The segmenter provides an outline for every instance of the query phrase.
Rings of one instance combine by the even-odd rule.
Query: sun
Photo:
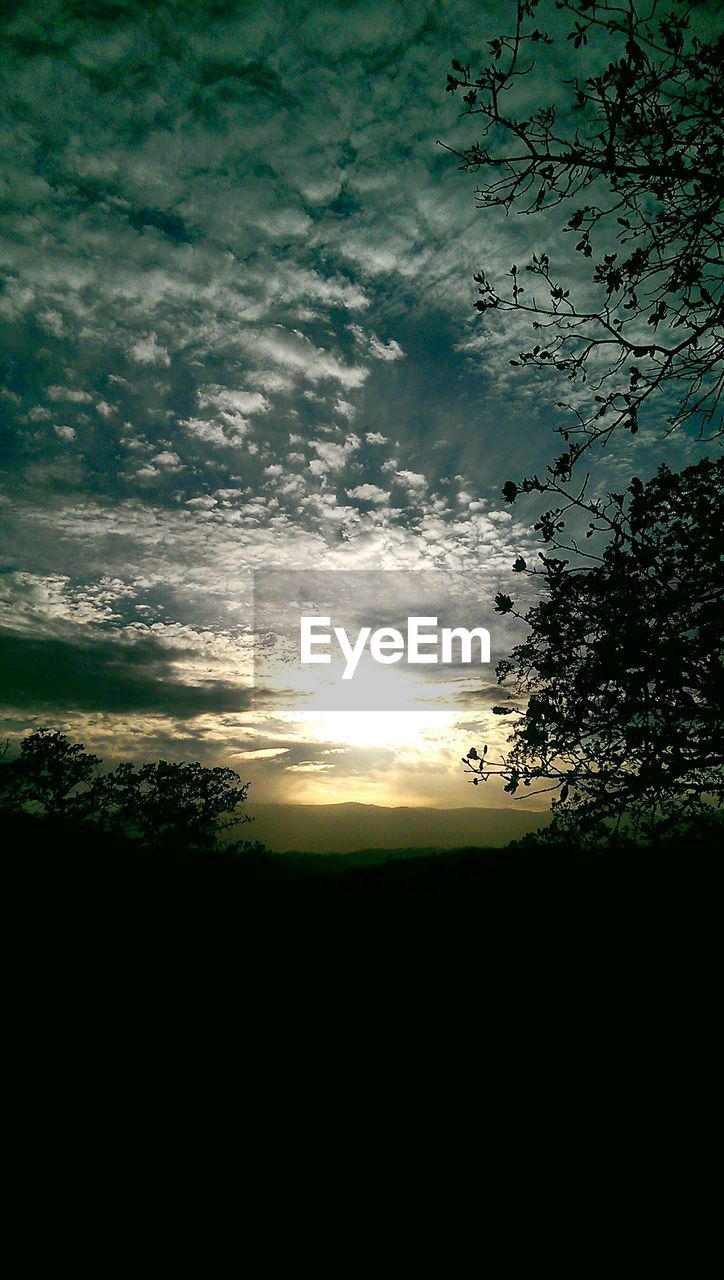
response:
[[[414,752],[439,750],[441,739],[454,727],[456,716],[449,711],[343,711],[291,712],[288,718],[298,724],[302,724],[311,738],[326,743],[333,743],[348,747],[408,749]]]

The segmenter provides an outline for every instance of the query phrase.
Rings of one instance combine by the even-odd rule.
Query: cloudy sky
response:
[[[472,273],[484,265],[500,271],[545,245],[545,219],[505,218],[476,209],[473,184],[436,140],[458,145],[472,134],[443,85],[452,56],[478,63],[486,40],[500,31],[513,4],[415,0],[111,3],[40,0],[3,6],[2,270],[0,663],[3,735],[15,738],[38,723],[58,726],[108,758],[193,758],[230,765],[253,780],[256,801],[366,801],[384,804],[501,804],[493,783],[484,796],[466,785],[458,758],[474,742],[496,740],[491,671],[439,711],[306,715],[283,689],[259,690],[251,706],[252,576],[274,569],[458,571],[474,580],[496,653],[511,642],[492,610],[492,595],[510,587],[512,561],[533,548],[532,509],[502,503],[501,484],[551,459],[554,389],[511,367],[517,333],[476,317]],[[643,432],[635,444],[638,475],[650,473],[663,454],[660,437]],[[618,452],[600,475],[632,474],[630,454]]]

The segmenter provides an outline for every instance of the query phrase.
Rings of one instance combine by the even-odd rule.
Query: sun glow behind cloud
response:
[[[367,711],[338,712],[329,711],[314,714],[302,712],[289,713],[290,722],[321,743],[333,741],[341,746],[393,748],[419,755],[439,753],[443,737],[448,738],[456,723],[456,713],[449,711],[401,712]]]
[[[474,742],[502,743],[505,727],[491,715],[493,667],[476,679],[457,673],[447,683],[400,673],[382,710],[315,711],[308,705],[315,688],[290,662],[270,674],[250,708],[251,576],[254,569],[465,570],[484,616],[497,590],[520,591],[509,570],[517,555],[534,555],[531,508],[508,510],[499,496],[502,482],[550,461],[550,400],[538,376],[509,367],[520,337],[475,316],[471,275],[485,262],[504,273],[550,238],[545,219],[481,219],[470,187],[435,142],[468,133],[443,91],[448,61],[481,28],[479,0],[416,6],[389,0],[304,6],[301,16],[258,0],[222,6],[123,6],[106,22],[99,7],[57,1],[50,20],[39,5],[5,7],[6,135],[12,147],[0,227],[0,257],[6,286],[0,299],[0,338],[12,354],[1,389],[6,473],[0,508],[7,546],[0,586],[2,738],[42,723],[59,725],[107,758],[201,758],[207,763],[235,763],[253,778],[256,799],[362,799],[384,803],[499,803],[509,798],[465,786],[459,757]],[[642,427],[635,444],[641,474],[661,460]],[[515,637],[497,621],[490,629],[497,658]]]
[[[319,755],[287,766],[289,800],[302,799],[307,803],[331,803],[352,800],[389,806],[450,803],[451,789],[441,783],[449,771],[454,751],[460,740],[455,713],[448,711],[403,712],[367,711],[315,713],[291,712],[288,717],[290,725],[306,742],[319,744]],[[350,758],[359,760],[360,766],[357,771],[349,767]],[[468,802],[464,791],[454,802],[458,804]],[[346,762],[345,770],[337,771],[340,759]],[[432,774],[436,781],[429,785]]]

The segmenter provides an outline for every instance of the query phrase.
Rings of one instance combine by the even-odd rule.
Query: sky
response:
[[[272,571],[396,571],[462,575],[474,585],[496,657],[516,638],[492,609],[494,593],[511,589],[515,557],[536,554],[532,508],[502,501],[501,484],[543,465],[553,457],[556,387],[508,363],[526,341],[518,317],[494,324],[475,313],[473,273],[484,265],[503,278],[511,263],[547,246],[561,219],[508,217],[476,208],[474,182],[441,145],[471,141],[471,124],[444,88],[451,57],[480,64],[485,42],[505,27],[513,4],[416,0],[308,3],[78,3],[45,0],[2,7],[3,60],[0,341],[0,733],[13,741],[41,723],[60,728],[107,759],[194,759],[231,766],[251,781],[256,802],[499,806],[509,800],[494,783],[475,791],[466,781],[459,758],[475,743],[502,744],[493,667],[414,711],[305,712],[297,691],[271,679],[253,691],[254,585]],[[672,443],[646,427],[600,466],[599,483],[652,473],[659,461],[697,457],[690,438]],[[384,588],[369,604],[378,626],[390,618]],[[542,104],[550,86],[535,78],[524,91]]]

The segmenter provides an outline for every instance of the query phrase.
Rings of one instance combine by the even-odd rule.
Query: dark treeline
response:
[[[133,992],[134,1007],[162,1011],[170,986],[205,995],[228,990],[228,1015],[236,1019],[272,980],[281,1000],[296,991],[301,1011],[311,995],[349,988],[351,974],[366,998],[385,1004],[391,974],[399,984],[414,964],[423,989],[441,979],[429,967],[442,965],[457,990],[476,974],[494,1000],[515,981],[527,993],[547,975],[567,988],[584,972],[588,1000],[593,973],[608,988],[612,973],[626,971],[627,991],[655,957],[660,978],[672,965],[672,985],[681,981],[682,964],[700,975],[708,971],[716,931],[707,915],[717,901],[712,885],[718,850],[717,832],[698,829],[695,850],[686,831],[642,848],[623,840],[604,849],[527,839],[506,849],[364,851],[348,855],[274,854],[257,841],[225,840],[230,822],[239,820],[247,789],[230,770],[206,770],[199,764],[122,765],[104,774],[95,758],[57,732],[45,730],[30,735],[15,760],[0,764],[3,890],[21,955],[41,958],[37,982],[63,1008],[69,992],[93,992],[94,1008],[106,1007],[109,991]],[[691,919],[698,920],[697,938],[684,941]]]
[[[169,762],[164,760],[140,765],[125,761],[112,770],[101,771],[101,760],[57,730],[42,728],[24,737],[17,756],[0,767],[0,807],[7,813],[44,819],[49,823],[92,827],[98,838],[113,836],[143,849],[197,852],[220,852],[225,831],[251,820],[243,811],[249,788],[234,770],[224,767],[208,767],[196,762]],[[228,852],[246,852],[251,847],[248,841],[227,842],[222,847]]]

